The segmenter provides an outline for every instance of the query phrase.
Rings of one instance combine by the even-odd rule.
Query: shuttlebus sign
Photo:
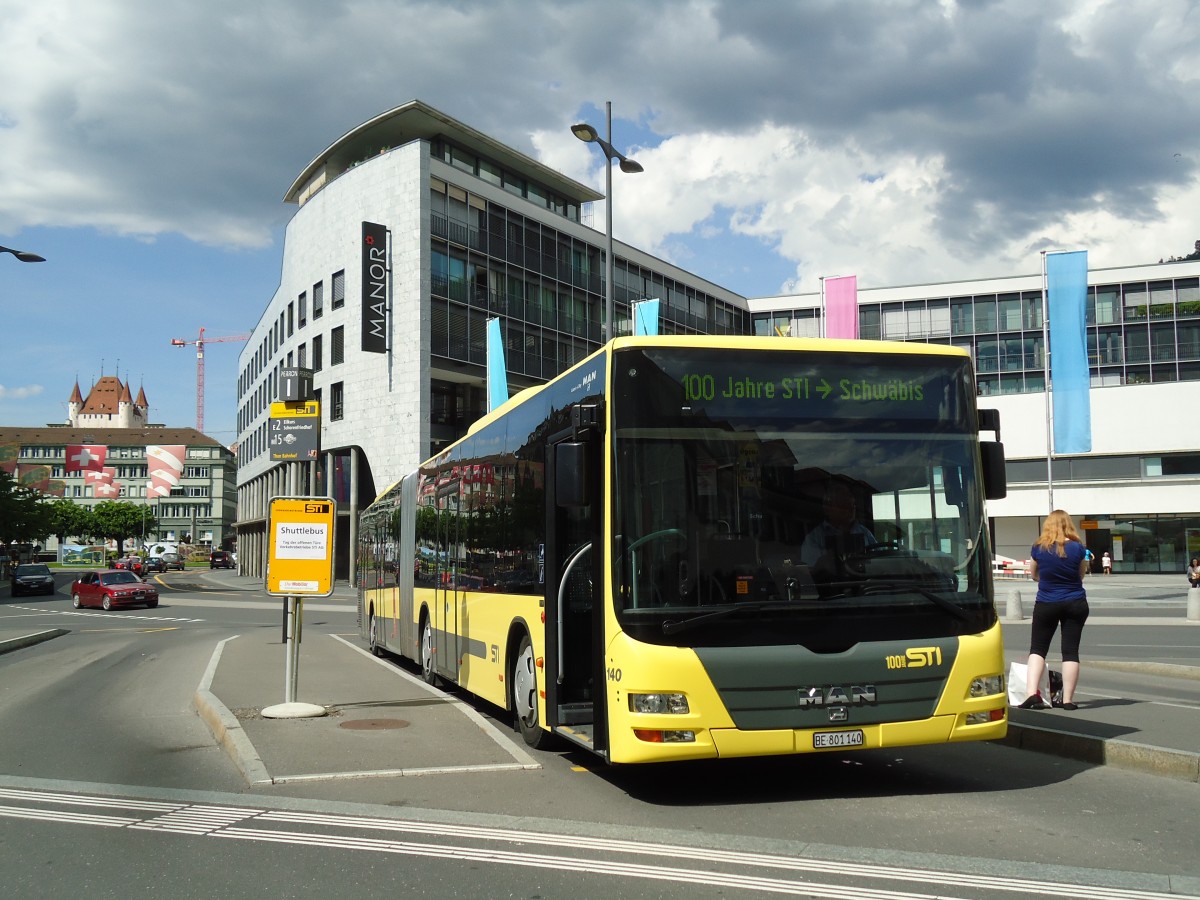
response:
[[[279,497],[270,502],[268,567],[266,585],[267,593],[276,596],[328,596],[333,592],[334,500],[326,497]]]

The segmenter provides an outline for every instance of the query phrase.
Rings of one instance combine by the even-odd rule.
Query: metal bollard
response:
[[[1189,621],[1200,621],[1200,587],[1190,587],[1188,593],[1186,619]]]
[[[1007,600],[1006,618],[1012,620],[1020,620],[1024,619],[1020,590],[1014,589],[1009,592]]]

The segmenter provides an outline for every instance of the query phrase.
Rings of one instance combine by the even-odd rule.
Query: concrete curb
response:
[[[1161,677],[1168,677],[1192,680],[1200,680],[1200,666],[1192,666],[1151,662],[1099,661],[1088,659],[1085,665],[1109,670],[1134,672]]]
[[[208,726],[219,744],[232,759],[249,785],[272,784],[273,780],[255,749],[236,718],[210,689],[225,644],[238,636],[234,636],[218,643],[207,669],[193,697],[193,701],[199,715]]]
[[[16,638],[0,641],[0,654],[3,654],[41,643],[70,633],[69,630],[56,628],[21,636]]]
[[[1161,748],[1134,742],[1109,739],[1079,733],[1018,724],[1010,721],[1006,738],[1001,742],[1009,746],[1076,760],[1094,765],[1107,765],[1200,784],[1200,753]]]

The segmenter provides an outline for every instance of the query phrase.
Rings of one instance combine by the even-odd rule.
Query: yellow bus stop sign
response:
[[[278,596],[329,596],[333,589],[333,567],[335,504],[331,497],[280,497],[270,500],[267,580],[266,589],[268,594]]]

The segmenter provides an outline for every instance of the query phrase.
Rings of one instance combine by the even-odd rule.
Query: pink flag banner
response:
[[[120,496],[121,492],[121,484],[108,481],[106,482],[97,482],[93,488],[95,497],[102,498],[114,498]]]
[[[859,335],[858,328],[857,277],[852,275],[848,276],[831,277],[824,279],[824,301],[826,322],[825,337],[832,338],[857,339]]]
[[[98,472],[103,470],[107,454],[107,447],[96,445],[66,445],[65,473],[80,472]]]
[[[86,485],[100,483],[111,484],[115,477],[115,468],[105,468],[99,471],[95,470],[87,470],[83,472]]]
[[[148,473],[150,477],[147,486],[147,496],[156,497],[169,496],[172,488],[179,484],[183,470],[186,451],[185,445],[168,445],[164,446],[147,446],[146,453]]]

